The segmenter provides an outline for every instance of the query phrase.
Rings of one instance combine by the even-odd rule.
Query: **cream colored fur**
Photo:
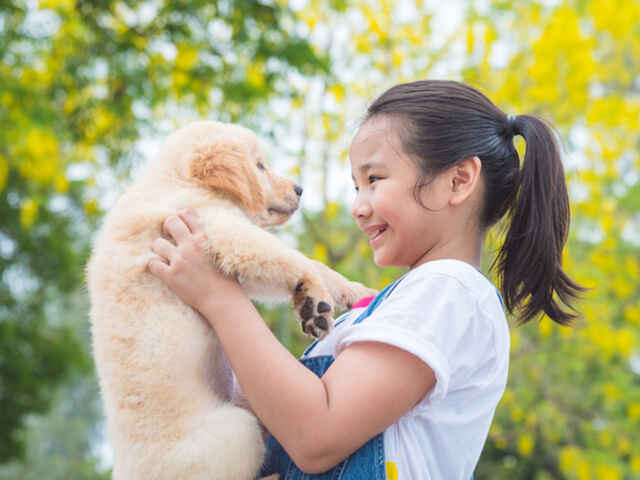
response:
[[[322,318],[332,321],[321,302],[346,307],[371,291],[291,249],[261,227],[284,223],[299,205],[294,183],[275,176],[266,168],[254,133],[240,126],[210,122],[196,122],[172,134],[142,176],[122,196],[106,217],[87,269],[91,308],[93,350],[115,459],[114,480],[196,480],[253,480],[262,462],[264,447],[258,422],[250,412],[233,404],[228,364],[212,329],[204,320],[147,271],[151,242],[160,235],[163,220],[185,206],[196,209],[207,231],[211,260],[226,273],[237,277],[251,298],[278,302],[293,299],[306,331],[320,337],[325,334]]]

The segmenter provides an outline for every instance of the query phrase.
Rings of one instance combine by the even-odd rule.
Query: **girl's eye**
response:
[[[376,181],[381,179],[381,177],[371,175],[371,176],[368,177],[369,183],[374,183]]]

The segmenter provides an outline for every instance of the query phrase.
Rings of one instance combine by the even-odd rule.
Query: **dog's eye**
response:
[[[258,162],[257,165],[258,169],[263,170],[265,170],[265,167],[263,163],[262,162]]]

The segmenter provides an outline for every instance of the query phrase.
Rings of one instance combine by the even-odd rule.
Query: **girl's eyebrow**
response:
[[[364,173],[368,171],[369,170],[376,168],[380,168],[384,166],[384,164],[379,162],[369,161],[360,165],[358,169],[357,169],[360,173]],[[355,178],[352,172],[352,178],[355,182]]]

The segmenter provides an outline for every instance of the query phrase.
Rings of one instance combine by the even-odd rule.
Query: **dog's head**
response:
[[[259,226],[270,226],[282,224],[298,209],[302,188],[291,181],[278,176],[269,170],[255,135],[252,131],[238,125],[215,122],[195,122],[181,129],[172,135],[171,146],[181,146],[180,171],[187,176],[189,181],[196,181],[198,185],[230,200],[242,208]]]

